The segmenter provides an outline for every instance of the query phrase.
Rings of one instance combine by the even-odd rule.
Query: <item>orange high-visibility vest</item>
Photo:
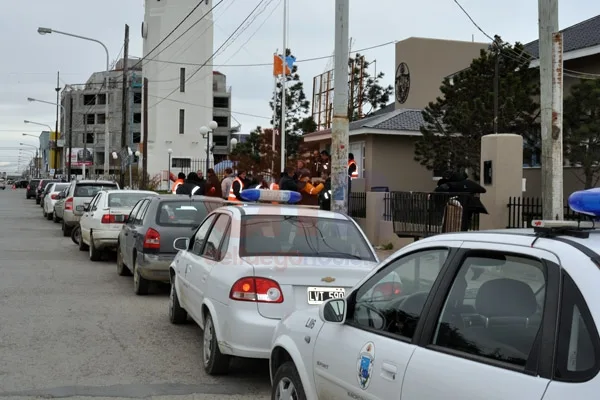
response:
[[[173,185],[171,190],[172,194],[176,194],[176,189],[177,191],[178,187],[184,183],[184,180],[181,179],[177,179]]]
[[[233,183],[237,181],[240,185],[240,191],[243,190],[244,186],[243,182],[240,178],[236,177],[232,183],[228,196],[228,200],[231,201],[239,201],[235,195],[234,192],[233,187]]]
[[[349,160],[348,163],[348,170],[352,164],[353,165],[356,167],[354,171],[351,174],[351,179],[355,179],[359,177],[358,172],[358,170],[356,162],[353,160]]]

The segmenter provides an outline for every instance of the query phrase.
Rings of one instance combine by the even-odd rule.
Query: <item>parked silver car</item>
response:
[[[170,282],[169,267],[178,252],[174,247],[174,239],[182,237],[190,237],[210,212],[224,204],[224,200],[215,197],[176,195],[164,195],[141,200],[135,205],[119,235],[117,253],[117,273],[122,276],[134,273],[134,292],[139,295],[148,294],[150,281]]]
[[[84,212],[84,208],[89,205],[91,201],[98,192],[102,190],[116,190],[120,189],[118,184],[114,181],[102,180],[80,180],[71,182],[67,192],[63,207],[62,224],[63,236],[70,236],[72,229],[78,225],[80,219]]]

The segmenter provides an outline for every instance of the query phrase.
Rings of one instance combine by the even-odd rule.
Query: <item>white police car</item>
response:
[[[600,336],[600,232],[590,222],[534,221],[534,229],[486,231],[445,234],[418,241],[400,250],[379,265],[342,299],[330,299],[318,308],[297,310],[279,323],[274,334],[270,362],[273,399],[382,399],[389,400],[492,399],[529,400],[596,399],[600,390]],[[568,203],[574,211],[600,218],[600,188],[574,193]],[[402,283],[389,280],[390,273],[401,278]]]

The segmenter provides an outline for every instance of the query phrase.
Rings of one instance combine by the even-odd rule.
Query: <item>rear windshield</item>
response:
[[[33,180],[29,182],[29,186],[33,188],[33,187],[37,187],[38,186],[40,181],[38,180]]]
[[[113,193],[109,194],[108,199],[108,207],[121,208],[121,207],[128,208],[133,208],[138,201],[146,197],[155,196],[155,195],[147,193],[141,193],[133,192],[121,191],[118,193]]]
[[[68,183],[58,183],[60,184],[56,184],[53,190],[55,192],[59,192],[67,188],[70,184]]]
[[[356,226],[349,221],[325,218],[275,215],[252,215],[242,217],[240,256],[278,255],[356,259],[375,261],[374,257],[365,240]]]
[[[204,202],[194,201],[176,201],[165,201],[160,203],[156,218],[156,224],[163,226],[190,226],[188,227],[198,226],[206,217],[208,213],[207,207]]]
[[[118,189],[117,184],[110,184],[84,183],[82,184],[77,184],[75,187],[74,197],[94,197],[99,191],[104,190],[114,190]]]

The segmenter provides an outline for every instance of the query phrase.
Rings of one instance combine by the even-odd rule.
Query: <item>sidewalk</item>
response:
[[[382,261],[397,251],[398,250],[375,250],[376,253],[380,261]]]

